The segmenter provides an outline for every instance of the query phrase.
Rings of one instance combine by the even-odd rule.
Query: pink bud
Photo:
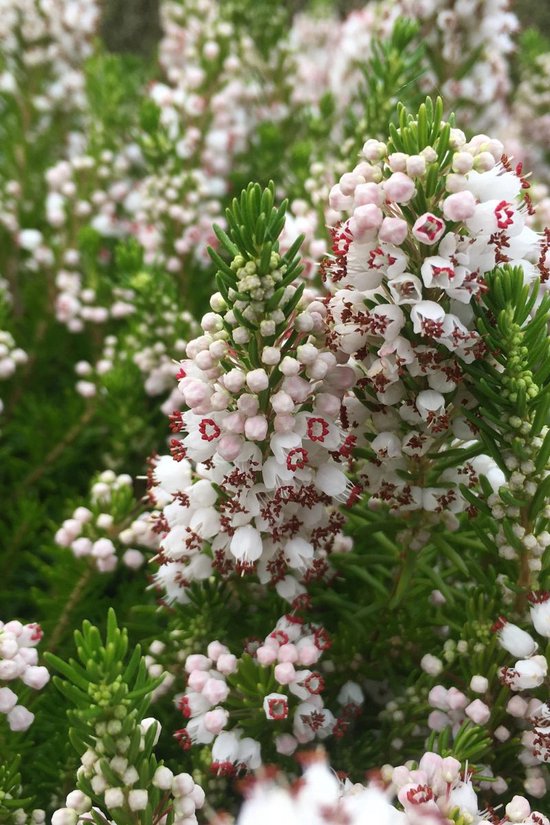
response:
[[[0,690],[0,713],[6,713],[16,706],[18,697],[10,688],[6,687],[2,687]]]
[[[444,215],[448,220],[455,221],[463,221],[473,216],[476,206],[476,200],[473,194],[466,189],[465,191],[457,192],[448,196],[443,203],[443,211]]]
[[[344,173],[341,177],[339,183],[340,189],[344,195],[348,195],[348,196],[353,194],[357,186],[361,183],[361,179],[359,175],[352,173]]]
[[[508,701],[506,708],[508,713],[512,716],[519,718],[525,718],[528,707],[527,703],[522,697],[518,696],[514,696]]]
[[[225,653],[229,652],[228,648],[217,640],[215,640],[209,644],[207,648],[207,655],[213,662],[217,662],[219,656]]]
[[[250,390],[255,393],[265,390],[269,385],[269,379],[265,370],[261,368],[253,370],[248,373],[246,377],[246,383]]]
[[[389,202],[406,203],[410,201],[416,193],[416,188],[414,182],[405,173],[397,171],[393,173],[388,180],[383,183],[384,190],[386,197]]]
[[[19,705],[17,705],[8,712],[7,717],[10,729],[15,732],[24,731],[28,729],[34,720],[34,714],[29,711],[24,707]]]
[[[287,662],[277,664],[274,671],[275,677],[278,683],[283,685],[285,684],[289,684],[295,680],[296,676],[296,672],[293,663]]]
[[[495,729],[494,734],[495,737],[498,741],[503,742],[507,741],[510,737],[510,731],[506,727],[501,725]]]
[[[191,776],[185,772],[174,776],[172,787],[172,792],[174,796],[180,798],[189,795],[193,790],[195,784]]]
[[[228,653],[222,653],[219,657],[216,664],[217,670],[225,675],[229,675],[233,673],[237,670],[238,663],[235,655]]]
[[[526,819],[530,815],[531,811],[530,804],[526,798],[515,795],[512,799],[506,806],[506,815],[512,823],[519,823]]]
[[[116,549],[112,541],[106,538],[101,538],[94,542],[92,549],[92,555],[96,558],[101,559],[105,559],[116,553]]]
[[[208,732],[217,735],[223,730],[229,718],[229,714],[224,708],[215,708],[214,710],[206,712],[203,718],[203,722],[205,727]]]
[[[188,656],[185,663],[185,671],[190,674],[195,670],[202,670],[206,671],[210,669],[212,665],[212,660],[201,654],[193,654]]]
[[[298,659],[298,652],[296,646],[293,644],[283,644],[279,649],[278,654],[278,658],[279,662],[286,662],[295,663]]]
[[[245,375],[242,370],[235,368],[227,372],[223,377],[223,383],[227,390],[234,393],[239,392],[243,388],[245,381]]]
[[[229,688],[223,679],[209,678],[203,688],[202,693],[212,705],[216,705],[224,701],[229,694]]]
[[[223,424],[224,428],[227,432],[234,433],[242,433],[244,430],[244,417],[240,413],[235,411],[226,416],[223,420]]]
[[[43,688],[45,684],[49,681],[50,675],[46,667],[40,666],[29,666],[22,675],[22,681],[28,686],[34,689],[39,690]]]
[[[70,546],[74,556],[77,558],[80,558],[91,554],[93,544],[91,539],[86,537],[82,536],[73,541]]]
[[[96,561],[97,569],[101,572],[111,572],[116,569],[118,560],[116,555],[114,554],[105,558],[99,559]]]
[[[447,710],[449,706],[447,699],[448,690],[442,685],[435,685],[430,691],[428,695],[428,701],[431,706],[443,710]]]
[[[339,185],[337,184],[332,187],[329,196],[329,203],[330,207],[338,212],[347,210],[352,208],[353,204],[353,198],[349,195],[345,195]]]
[[[442,730],[449,725],[450,721],[447,715],[441,711],[435,710],[429,714],[428,719],[428,725],[430,729],[438,732]]]
[[[470,682],[470,688],[476,693],[484,693],[488,690],[489,684],[488,679],[481,675],[474,675]]]
[[[489,707],[479,699],[476,699],[465,708],[465,712],[472,721],[479,725],[484,725],[489,720],[491,713]]]
[[[297,739],[289,734],[282,734],[275,738],[276,749],[278,753],[288,756],[292,755],[295,751],[298,745]]]
[[[54,540],[57,545],[61,547],[69,547],[71,543],[74,539],[74,536],[68,531],[62,527],[56,531],[54,536]]]
[[[383,201],[383,196],[381,188],[374,183],[370,182],[359,184],[356,188],[354,194],[354,202],[356,207],[367,204],[373,204],[380,206]]]
[[[245,423],[245,434],[246,438],[252,441],[262,441],[266,438],[268,427],[268,423],[266,417],[262,415],[258,415],[247,419]]]
[[[383,218],[383,214],[379,207],[371,203],[370,203],[359,206],[354,210],[353,217],[359,234],[372,229],[376,229],[381,225]]]
[[[200,809],[204,805],[205,799],[205,793],[203,789],[199,784],[195,784],[191,793],[190,797],[194,805],[195,809]]]
[[[288,433],[293,431],[295,422],[293,416],[288,414],[279,414],[274,417],[273,425],[275,432],[280,433]]]
[[[453,687],[448,690],[447,697],[447,702],[450,709],[455,710],[463,708],[468,704],[468,700],[465,694]]]
[[[201,405],[208,399],[210,394],[209,389],[205,383],[199,379],[189,378],[184,378],[179,383],[179,387],[184,397],[186,405],[192,409]]]
[[[263,645],[258,648],[256,652],[256,656],[260,664],[265,667],[270,665],[277,660],[277,653],[276,649],[272,646]]]
[[[298,642],[297,649],[298,647],[298,661],[300,665],[306,666],[306,667],[316,663],[320,659],[321,652],[314,643],[308,641]]]
[[[217,447],[218,454],[226,461],[231,462],[237,458],[241,451],[243,443],[244,443],[242,438],[235,434],[226,434],[220,438]]]
[[[379,240],[397,245],[401,245],[407,237],[408,231],[408,225],[406,221],[400,218],[392,217],[385,217],[379,230]]]
[[[145,559],[144,555],[136,549],[129,549],[122,555],[122,561],[128,568],[132,570],[136,570],[143,566]]]
[[[208,671],[200,670],[195,670],[190,673],[187,681],[188,687],[194,691],[202,692],[204,686],[210,677],[209,676]]]

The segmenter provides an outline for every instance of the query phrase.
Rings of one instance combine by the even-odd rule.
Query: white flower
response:
[[[550,638],[550,593],[543,592],[530,594],[530,613],[534,628],[538,633],[546,638]]]
[[[508,622],[503,617],[496,625],[499,641],[502,647],[514,656],[524,658],[528,658],[534,654],[538,648],[537,644],[531,636],[516,625]]]
[[[285,544],[285,557],[292,569],[305,571],[309,563],[313,557],[314,551],[313,546],[302,538],[298,536],[292,539]]]
[[[252,562],[256,561],[261,557],[263,546],[261,534],[257,529],[250,525],[246,525],[238,528],[233,535],[230,544],[230,552],[238,559],[247,562]]]
[[[282,720],[287,718],[288,714],[288,699],[286,695],[278,693],[271,693],[264,697],[263,705],[263,709],[267,719],[272,720]]]

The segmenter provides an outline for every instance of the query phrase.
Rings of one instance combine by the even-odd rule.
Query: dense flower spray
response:
[[[373,140],[366,141],[360,161],[331,191],[331,205],[348,216],[334,229],[334,255],[326,267],[327,285],[334,294],[329,303],[328,342],[341,361],[349,356],[359,373],[357,384],[367,417],[359,443],[365,443],[372,453],[359,472],[360,483],[369,494],[371,508],[386,507],[395,514],[424,510],[423,526],[440,519],[451,529],[458,527],[457,515],[469,509],[469,501],[462,493],[459,485],[476,486],[479,474],[485,475],[495,490],[505,479],[492,457],[482,456],[461,462],[458,446],[476,451],[475,400],[464,377],[467,365],[487,357],[487,347],[476,327],[472,306],[484,292],[484,276],[504,261],[520,267],[526,284],[535,279],[542,267],[540,238],[525,225],[524,181],[503,156],[502,144],[481,134],[468,142],[461,131],[441,122],[441,108],[434,113],[430,106],[421,108],[418,119],[402,117],[388,144]],[[457,460],[448,462],[451,448]]]
[[[354,372],[323,347],[325,304],[296,280],[300,270],[295,256],[299,240],[281,257],[276,241],[284,223],[284,207],[274,209],[272,191],[250,187],[228,213],[230,237],[218,230],[221,240],[234,257],[229,266],[217,256],[219,292],[211,298],[212,311],[202,318],[203,335],[187,344],[188,359],[182,362],[178,382],[188,410],[172,416],[172,430],[180,436],[172,440],[172,458],[163,458],[153,469],[151,495],[155,498],[157,486],[174,497],[164,508],[158,530],[163,533],[158,581],[169,589],[170,598],[178,597],[178,580],[182,589],[198,575],[209,575],[210,564],[221,573],[256,571],[261,581],[276,583],[278,592],[290,601],[304,589],[299,580],[323,577],[327,570],[327,555],[335,545],[345,549],[346,541],[341,535],[342,518],[334,506],[354,496],[344,470],[354,442],[345,434],[341,416],[343,395],[355,380]],[[254,236],[240,228],[246,218],[255,226]],[[207,542],[212,547],[212,560],[200,555]]]
[[[507,122],[507,97],[511,85],[509,60],[514,48],[512,36],[520,26],[508,0],[462,0],[456,3],[445,0],[393,0],[394,11],[399,14],[420,21],[422,36],[426,39],[431,70],[421,79],[426,91],[439,90],[445,99],[456,101],[462,117],[474,128],[490,129],[501,128],[502,121]]]
[[[25,731],[33,722],[35,715],[19,702],[18,694],[6,684],[20,679],[23,684],[35,690],[41,690],[51,678],[46,667],[38,665],[38,654],[36,647],[42,638],[42,628],[36,623],[24,625],[18,621],[14,620],[6,623],[0,622],[0,692],[0,713],[6,715],[9,726],[12,731]]]

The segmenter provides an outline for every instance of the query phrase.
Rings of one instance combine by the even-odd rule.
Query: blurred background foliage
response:
[[[161,34],[159,7],[159,0],[106,0],[102,28],[102,36],[109,50],[116,52],[132,52],[144,54],[151,54]],[[512,5],[523,26],[536,28],[546,37],[550,37],[550,0],[517,0]],[[313,5],[309,0],[288,0],[280,3],[281,9],[291,15]],[[262,7],[271,14],[273,4],[260,0],[252,0],[249,6],[255,18],[261,17]],[[364,0],[341,0],[338,4],[343,16],[354,8],[359,8],[365,5]],[[325,6],[324,0],[315,0],[320,7]],[[224,4],[232,0],[220,0]]]

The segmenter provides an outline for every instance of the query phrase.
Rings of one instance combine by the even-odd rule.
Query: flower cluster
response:
[[[26,731],[34,720],[34,714],[19,702],[17,693],[3,683],[20,679],[23,684],[35,690],[41,690],[49,680],[50,676],[46,667],[38,665],[38,653],[36,648],[43,635],[41,627],[35,623],[24,625],[20,621],[13,620],[6,623],[0,622],[0,685],[0,713],[5,714],[11,731]]]
[[[212,230],[213,220],[223,223],[222,199],[227,191],[232,159],[244,150],[254,122],[254,102],[258,97],[258,87],[245,70],[245,55],[255,52],[255,44],[240,32],[220,12],[218,4],[212,0],[185,0],[185,2],[167,2],[162,5],[164,35],[159,48],[159,61],[164,73],[164,82],[155,83],[149,91],[150,99],[158,108],[160,123],[165,131],[166,149],[162,163],[141,181],[134,198],[135,234],[146,249],[146,262],[162,262],[170,272],[184,276],[185,262],[196,257],[204,265],[206,245],[217,242]],[[144,148],[146,152],[156,151],[145,136]]]
[[[100,474],[92,485],[90,495],[90,507],[78,506],[70,518],[65,520],[55,535],[55,541],[61,547],[69,547],[76,558],[89,557],[99,572],[111,572],[116,568],[119,561],[117,554],[120,544],[127,547],[120,557],[120,561],[134,571],[143,565],[145,558],[142,551],[130,545],[137,544],[147,547],[155,543],[155,537],[151,536],[148,524],[144,517],[135,517],[135,505],[131,477],[126,474],[117,475],[111,470],[106,470]]]
[[[48,78],[43,91],[35,96],[30,102],[43,117],[48,117],[57,109],[73,110],[85,107],[84,78],[81,69],[82,62],[92,52],[92,39],[96,33],[99,21],[99,4],[94,0],[2,0],[0,7],[0,37],[5,62],[0,79],[0,93],[17,94],[22,72]]]
[[[140,778],[138,772],[126,755],[130,744],[129,737],[119,737],[115,753],[101,739],[112,741],[111,737],[121,731],[121,721],[116,717],[109,723],[101,722],[96,725],[97,742],[94,748],[89,748],[83,755],[81,761],[80,778],[89,782],[94,794],[103,799],[107,814],[123,809],[136,813],[145,811],[150,804],[148,788],[140,788]],[[170,807],[173,812],[175,825],[197,825],[195,811],[204,805],[204,792],[187,773],[174,774],[168,767],[159,764],[151,780],[152,786],[168,794]],[[92,799],[80,790],[75,790],[67,796],[64,807],[55,811],[52,817],[52,825],[73,825],[82,820],[94,821],[91,811],[96,810],[104,821],[102,809],[92,807]],[[138,752],[144,750],[144,736],[150,728],[156,729],[154,745],[160,734],[160,724],[154,718],[146,718],[140,722],[141,741],[138,745]]]
[[[461,763],[452,757],[443,758],[436,753],[426,752],[418,763],[408,763],[395,768],[384,766],[381,771],[382,777],[391,783],[390,787],[396,794],[405,814],[404,824],[411,825],[448,820],[477,823],[486,822],[508,822],[543,825],[549,821],[540,812],[532,811],[528,800],[517,795],[506,805],[504,819],[495,820],[479,811],[479,804],[474,786],[475,775],[462,769]]]
[[[514,99],[512,114],[512,122],[518,130],[522,138],[521,145],[527,145],[527,158],[529,165],[536,173],[538,179],[546,183],[550,182],[548,175],[548,146],[550,142],[550,116],[548,112],[549,97],[548,92],[548,83],[550,76],[550,54],[546,52],[537,56],[531,65],[525,68]]]
[[[306,764],[303,776],[294,789],[285,785],[280,775],[260,777],[252,786],[237,821],[237,825],[254,825],[265,818],[268,813],[277,820],[283,818],[287,825],[301,825],[305,822],[312,825],[324,825],[330,823],[346,822],[350,825],[367,825],[373,821],[378,825],[406,825],[407,819],[390,804],[386,795],[377,787],[367,787],[347,781],[341,782],[324,761],[314,754]]]
[[[509,58],[515,47],[511,37],[520,26],[508,0],[462,0],[457,3],[452,0],[394,0],[395,12],[420,22],[421,34],[434,58],[430,60],[431,70],[422,80],[426,91],[439,90],[445,99],[456,101],[463,117],[477,128],[496,129],[506,118],[506,101],[511,87]]]
[[[325,303],[296,283],[296,262],[293,256],[296,245],[282,257],[271,244],[264,253],[259,243],[256,251],[235,254],[229,267],[220,260],[223,291],[211,298],[212,311],[202,318],[203,334],[187,344],[187,360],[182,361],[178,383],[188,410],[171,416],[171,429],[180,436],[171,441],[173,460],[163,459],[152,472],[153,496],[158,485],[173,496],[156,527],[162,534],[159,582],[186,585],[193,579],[209,576],[211,560],[199,555],[207,542],[212,546],[213,568],[226,575],[233,570],[256,571],[261,581],[275,583],[280,594],[291,601],[302,590],[297,578],[320,578],[327,572],[327,556],[335,546],[345,549],[349,544],[341,535],[342,518],[335,510],[336,501],[353,500],[353,491],[344,472],[354,441],[345,435],[341,414],[343,396],[355,380],[355,373],[322,346]],[[260,203],[260,188],[251,187],[242,195],[262,220],[277,221],[277,236],[282,228],[282,218],[272,206],[263,212],[264,203],[273,204],[269,189]],[[182,462],[179,482],[174,462]],[[169,595],[178,597],[173,585]]]
[[[324,677],[318,670],[312,670],[331,643],[324,628],[306,623],[294,613],[283,616],[262,643],[248,643],[239,659],[217,640],[209,644],[206,655],[193,654],[186,659],[187,687],[185,693],[175,697],[177,706],[189,723],[174,735],[185,750],[193,744],[212,744],[212,771],[224,775],[232,775],[241,770],[252,770],[261,764],[261,742],[242,736],[249,724],[255,721],[260,708],[268,721],[278,723],[268,742],[268,748],[272,750],[274,738],[275,752],[287,756],[293,754],[298,746],[333,735],[341,737],[345,732],[351,719],[360,712],[363,695],[358,685],[349,681],[337,696],[343,711],[337,720],[323,703]],[[240,711],[236,728],[231,711],[243,692],[247,697],[247,712]]]
[[[535,639],[525,630],[501,617],[495,624],[495,629],[498,634],[500,644],[505,650],[518,659],[512,667],[503,667],[500,672],[500,681],[514,692],[532,691],[547,685],[548,661],[546,656],[538,652],[539,646]],[[522,734],[522,742],[528,754],[532,755],[535,760],[525,759],[527,764],[550,761],[550,712],[547,700],[540,701],[537,697],[527,698],[517,696],[508,701],[507,711],[514,717],[527,720],[531,725],[531,730]],[[543,591],[535,591],[529,594],[530,614],[532,624],[537,633],[544,638],[550,638],[550,593]]]
[[[334,230],[334,256],[326,267],[328,286],[335,292],[329,304],[331,346],[341,359],[351,356],[361,372],[358,384],[370,413],[365,436],[373,456],[359,476],[373,507],[386,505],[394,514],[423,509],[452,529],[457,515],[470,507],[458,485],[474,486],[481,472],[496,489],[505,478],[492,459],[484,456],[438,471],[436,458],[457,441],[466,444],[475,439],[475,428],[463,413],[476,405],[464,381],[464,365],[484,357],[486,347],[475,327],[471,304],[481,293],[484,275],[505,260],[523,268],[526,283],[537,276],[540,251],[538,236],[526,226],[522,195],[524,181],[507,163],[500,142],[480,134],[468,142],[462,132],[444,125],[435,129],[429,113],[420,112],[418,121],[404,121],[389,145],[371,139],[365,143],[361,160],[352,172],[344,174],[331,193],[331,205],[349,216]]]
[[[28,360],[28,355],[24,350],[17,346],[13,337],[8,331],[0,330],[0,380],[7,380],[13,375],[18,366],[25,364]],[[0,398],[0,413],[4,407]]]
[[[488,823],[516,823],[520,825],[548,825],[549,820],[545,815],[532,809],[527,799],[516,795],[505,807],[503,818],[499,818],[494,811],[481,813],[471,774],[463,770],[459,761],[451,757],[443,758],[436,753],[426,752],[418,763],[409,763],[393,768],[388,765],[383,767],[378,783],[367,786],[340,780],[329,768],[321,755],[312,754],[304,760],[305,768],[302,779],[295,788],[285,787],[284,778],[277,774],[261,776],[250,788],[236,825],[252,825],[270,814],[282,817],[291,825],[307,822],[316,825],[344,822],[350,825],[424,825],[443,822]],[[390,800],[394,794],[398,797],[394,805]]]

